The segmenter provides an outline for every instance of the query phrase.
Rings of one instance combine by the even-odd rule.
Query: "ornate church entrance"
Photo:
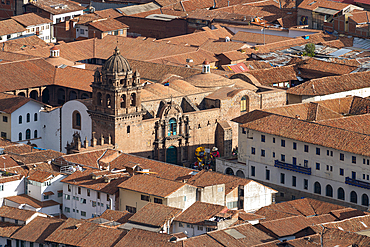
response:
[[[167,149],[166,156],[166,162],[169,163],[173,164],[177,164],[177,148],[175,146],[171,146]]]

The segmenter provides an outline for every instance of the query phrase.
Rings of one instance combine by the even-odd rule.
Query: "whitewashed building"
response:
[[[20,24],[25,28],[26,28],[26,32],[25,35],[32,35],[32,34],[36,35],[42,40],[48,43],[53,41],[52,36],[51,29],[52,31],[51,25],[52,21],[49,19],[41,17],[34,13],[29,13],[27,14],[19,15],[11,17],[14,20]]]

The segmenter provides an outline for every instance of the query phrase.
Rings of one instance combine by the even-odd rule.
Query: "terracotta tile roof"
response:
[[[94,28],[103,32],[112,31],[122,29],[127,29],[128,27],[127,25],[121,22],[111,18],[107,18],[109,19],[94,21],[91,22],[87,25],[94,27]]]
[[[78,243],[76,246],[81,247],[90,247],[95,246],[108,247],[115,246],[115,244],[119,242],[127,233],[127,231],[123,230],[104,227],[98,227],[93,230],[85,237],[80,241]]]
[[[52,150],[41,150],[37,152],[26,153],[20,154],[9,154],[13,159],[24,164],[30,164],[42,162],[46,162],[61,156],[63,153]]]
[[[5,183],[14,181],[21,180],[24,176],[20,174],[18,175],[10,176],[4,177],[4,176],[0,178],[0,183]]]
[[[5,199],[19,204],[26,204],[31,206],[37,209],[39,208],[43,208],[52,206],[59,205],[59,203],[55,201],[51,200],[46,201],[42,201],[42,202],[27,195],[23,194],[21,194],[21,195],[9,197],[5,197]]]
[[[312,96],[326,95],[335,93],[348,91],[363,88],[370,87],[370,71],[360,72],[342,75],[340,76],[333,76],[316,79],[313,79],[297,86],[289,89],[287,91],[288,94]]]
[[[229,52],[224,52],[220,55],[224,55],[224,56],[232,61],[240,60],[244,60],[250,57],[246,54],[239,51],[227,51]]]
[[[156,177],[148,175],[134,175],[129,179],[118,185],[119,188],[152,195],[161,197],[165,198],[181,188],[186,185],[186,184]]]
[[[297,74],[295,70],[293,65],[289,65],[289,66],[276,67],[259,70],[253,70],[246,72],[250,74],[251,74],[263,85],[270,85],[276,83],[283,82],[287,82],[291,80],[297,80]]]
[[[13,159],[11,155],[7,154],[5,154],[0,156],[1,158],[2,164],[0,168],[2,170],[7,170],[8,168],[17,167],[20,165]]]
[[[12,19],[6,19],[8,20],[4,20],[0,21],[0,36],[16,33],[23,32],[27,30],[21,25],[19,23]]]
[[[361,155],[370,156],[370,151],[366,148],[370,143],[370,137],[366,135],[350,131],[323,125],[283,116],[276,115],[269,113],[256,110],[235,119],[233,121],[241,123],[240,127],[246,127],[246,128],[262,132],[312,144]]]
[[[47,171],[37,170],[31,170],[27,178],[29,180],[36,181],[41,183],[46,181],[49,180],[55,176],[59,175],[59,173]]]
[[[36,49],[41,48],[48,47],[48,44],[37,36],[38,35],[33,35],[29,36],[26,36],[21,38],[9,40],[2,43],[2,49],[3,51],[14,52],[18,52],[24,49]]]
[[[268,221],[294,216],[312,216],[317,215],[328,214],[335,210],[344,209],[344,207],[329,203],[315,200],[309,198],[300,199],[291,201],[284,202],[263,207],[254,213],[265,216],[266,218],[260,221]]]
[[[367,24],[369,22],[370,14],[368,11],[355,11],[351,13],[350,12],[349,19],[353,20],[356,24]]]
[[[311,225],[334,221],[336,219],[334,216],[327,214],[311,217],[296,216],[280,219],[269,221],[260,222],[256,227],[261,230],[272,233],[276,236],[280,238],[281,237],[290,236],[302,230]]]
[[[84,220],[80,220],[69,218],[44,240],[48,242],[63,244],[67,245],[78,246],[78,243],[87,237],[91,233],[99,227],[98,224],[88,222]]]
[[[22,226],[13,224],[8,222],[0,222],[0,236],[5,238],[9,238],[16,232],[20,229],[22,228]]]
[[[216,29],[211,30],[207,29],[204,31],[197,32],[189,34],[168,38],[158,40],[158,42],[164,42],[172,44],[186,44],[194,46],[200,46],[210,39],[214,40],[218,40],[220,38],[225,39],[226,36],[231,37],[232,35],[228,30],[218,25],[216,25]]]
[[[100,171],[89,169],[82,172],[77,171],[60,181],[61,182],[74,185],[110,194],[112,195],[119,191],[117,186],[129,178],[126,174],[120,174],[112,173],[108,171]],[[92,174],[96,173],[96,179],[94,179]],[[108,182],[106,182],[107,179],[112,179]]]
[[[93,75],[94,71],[77,68],[71,67],[67,67],[65,68],[56,68],[55,73],[54,81],[54,85],[57,85],[71,88],[78,89],[83,91],[92,92],[92,88],[90,86],[94,79]]]
[[[166,222],[174,218],[182,212],[182,209],[172,207],[160,204],[153,203],[149,202],[131,217],[129,220],[131,222],[147,225],[162,227],[163,227]]]
[[[239,41],[243,42],[250,43],[264,44],[264,41],[267,45],[268,43],[272,43],[293,39],[291,38],[282,36],[270,35],[265,35],[261,32],[262,33],[255,33],[239,31],[231,38],[234,41]]]
[[[370,130],[369,129],[363,127],[367,125],[366,124],[370,123],[370,114],[365,114],[367,115],[354,116],[350,116],[339,119],[330,119],[319,121],[317,122],[320,124],[351,131],[360,133],[368,135],[370,134]]]
[[[252,181],[248,179],[246,179],[240,178],[235,176],[227,175],[215,172],[203,170],[199,172],[194,176],[187,181],[188,184],[198,187],[203,187],[210,186],[218,184],[225,184],[225,193],[226,195],[232,191],[234,189],[240,185],[245,185]]]
[[[325,223],[322,225],[326,228],[334,229],[338,229],[347,232],[359,232],[364,230],[368,230],[370,227],[370,215],[366,215],[364,216],[360,216],[346,219],[339,221]],[[316,231],[318,230],[320,226],[312,226],[311,228]]]
[[[173,236],[163,233],[158,233],[139,229],[133,228],[133,229],[129,231],[127,235],[118,242],[115,246],[116,247],[137,247],[148,246],[155,247],[178,246],[182,246],[178,243],[173,243],[169,241],[172,237]]]
[[[95,14],[96,14],[104,18],[116,18],[121,16],[124,14],[119,13],[116,9],[110,8],[112,9],[107,9],[96,11],[95,10]]]
[[[240,247],[245,246],[252,246],[263,243],[275,240],[275,238],[271,236],[256,228],[250,224],[243,224],[239,225],[220,230],[210,232],[206,233],[224,246],[236,246]],[[235,234],[237,234],[241,237],[235,238]]]
[[[113,220],[114,221],[122,224],[128,222],[128,221],[133,214],[127,211],[119,211],[108,209],[103,212],[103,214],[99,217],[105,219],[112,221],[110,220]]]
[[[175,218],[174,221],[182,222],[192,224],[204,224],[204,221],[206,221],[219,214],[220,213],[226,213],[228,210],[226,206],[224,206],[213,204],[197,201]]]
[[[8,140],[1,138],[0,139],[0,147],[3,148],[14,145],[18,144],[13,142],[12,142]]]
[[[249,45],[238,42],[234,42],[230,41],[231,42],[225,42],[225,40],[208,40],[199,47],[210,52],[212,52],[216,54],[220,54],[224,52],[240,50],[244,50],[249,51],[251,52],[246,52],[246,54],[249,54],[253,52],[255,50],[249,49],[248,50]]]
[[[314,0],[316,1],[310,0],[304,0],[299,4],[298,8],[310,10],[314,10],[319,7],[326,8],[334,10],[338,10],[338,12],[349,6],[349,4],[342,3],[333,1],[323,0]]]
[[[52,20],[44,18],[34,13],[26,13],[28,14],[24,14],[16,16],[12,16],[11,18],[16,21],[22,25],[26,27],[31,26],[43,24],[52,23]]]
[[[19,108],[30,101],[32,100],[29,98],[19,96],[15,96],[10,94],[4,93],[0,93],[0,111],[11,114],[12,113]]]
[[[32,146],[24,144],[19,144],[13,143],[15,144],[4,147],[4,153],[7,153],[12,154],[10,153],[20,154],[29,153],[33,151],[36,152],[40,150],[38,150],[33,148]],[[0,95],[4,95],[2,94],[0,94]]]
[[[238,218],[241,220],[245,221],[249,221],[265,219],[265,216],[256,214],[254,213],[248,213],[243,210],[239,210],[238,214]]]
[[[365,214],[364,212],[356,209],[350,208],[343,208],[345,209],[340,209],[331,211],[330,214],[331,214],[337,218],[337,219],[342,220],[359,216],[364,216]]]
[[[187,17],[189,19],[193,19],[210,21],[214,21],[215,19],[220,20],[227,20],[240,21],[244,21],[244,19],[245,15],[232,13],[221,11],[215,11],[206,9],[202,9],[198,8],[190,13]]]
[[[64,220],[53,218],[39,217],[37,217],[20,229],[14,234],[12,236],[13,239],[21,240],[31,242],[42,244],[46,243],[45,242],[45,239],[52,233],[62,224],[63,224]]]
[[[65,0],[37,0],[39,1],[35,1],[28,3],[35,6],[45,11],[55,15],[59,14],[66,13],[83,10],[86,8],[84,7],[83,7],[79,4],[76,2]]]
[[[36,213],[35,211],[20,209],[13,207],[7,206],[3,205],[5,206],[0,207],[0,217],[10,218],[11,219],[23,221],[27,221],[29,219]]]

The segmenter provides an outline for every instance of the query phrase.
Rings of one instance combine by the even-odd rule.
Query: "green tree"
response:
[[[311,43],[307,44],[305,46],[305,53],[304,51],[303,55],[313,57],[315,56],[315,44]]]

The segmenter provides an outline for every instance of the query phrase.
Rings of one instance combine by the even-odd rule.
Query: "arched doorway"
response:
[[[314,193],[319,194],[321,194],[321,186],[319,182],[315,182],[314,185]]]
[[[239,169],[236,173],[236,177],[237,176],[241,178],[245,178],[244,172],[240,170]]]
[[[232,175],[234,175],[234,173],[232,169],[228,167],[225,171],[225,174]]]
[[[327,185],[326,188],[326,196],[331,197],[333,197],[333,189],[331,185]]]
[[[30,99],[31,98],[35,100],[38,100],[38,92],[36,90],[32,90],[34,91],[31,91],[30,95]]]
[[[358,204],[357,203],[357,193],[355,191],[351,191],[350,196],[350,202]]]
[[[177,164],[177,148],[175,146],[171,146],[167,149],[166,156],[166,162],[169,163],[173,164]]]
[[[42,93],[42,102],[48,104],[49,104],[49,97],[50,99],[49,89],[47,88],[45,88]]]
[[[341,200],[345,200],[345,194],[344,189],[340,187],[339,189],[338,187],[338,193],[337,198]]]
[[[367,194],[363,194],[362,196],[362,200],[361,204],[364,206],[369,206],[369,198]]]

